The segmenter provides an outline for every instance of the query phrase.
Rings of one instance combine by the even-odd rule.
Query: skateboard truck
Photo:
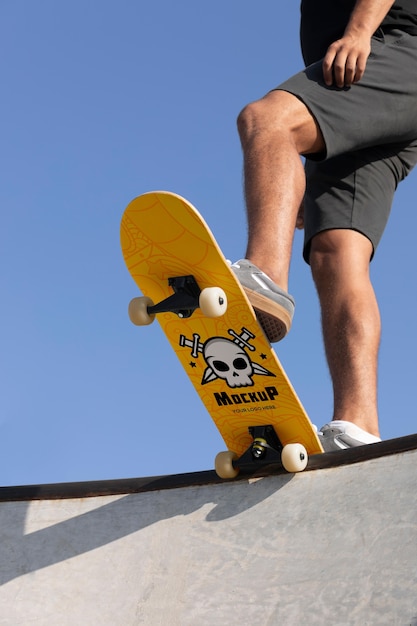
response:
[[[196,280],[192,275],[168,278],[168,285],[173,288],[174,293],[157,304],[147,307],[148,313],[152,315],[159,313],[169,312],[176,313],[181,318],[189,318],[195,310],[199,307],[199,298],[201,291]]]
[[[168,278],[168,285],[173,289],[174,293],[167,297],[156,305],[149,297],[145,296],[133,299],[129,305],[129,315],[132,322],[136,325],[142,326],[152,323],[157,313],[174,313],[181,318],[188,318],[193,314],[196,309],[200,309],[204,316],[209,317],[220,317],[227,311],[227,297],[224,291],[219,287],[207,287],[201,290],[193,274],[184,276],[174,277]]]
[[[242,469],[247,463],[253,469],[254,462],[256,463],[261,462],[269,464],[275,462],[280,462],[281,454],[283,447],[274,429],[270,424],[263,426],[255,426],[247,428],[253,439],[249,447],[240,458],[236,460],[236,465]]]
[[[269,425],[257,426],[247,428],[253,439],[249,447],[240,457],[230,450],[225,451],[218,454],[215,461],[215,466],[216,472],[220,478],[235,478],[241,470],[252,473],[255,467],[265,467],[272,464],[280,464],[289,472],[296,472],[303,471],[307,465],[308,459],[308,455],[306,449],[302,444],[292,443],[283,446],[273,426]]]

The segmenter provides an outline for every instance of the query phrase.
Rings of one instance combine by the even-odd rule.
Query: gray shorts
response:
[[[417,38],[396,30],[372,38],[372,51],[362,80],[348,89],[328,87],[323,82],[321,61],[310,66],[277,87],[293,94],[303,101],[316,119],[324,138],[326,150],[324,154],[306,155],[305,233],[304,258],[308,262],[312,237],[323,230],[334,229],[354,229],[369,237],[375,251],[386,225],[397,185],[411,170],[417,161]]]

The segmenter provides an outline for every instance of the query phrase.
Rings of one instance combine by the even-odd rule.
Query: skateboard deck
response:
[[[193,206],[180,196],[167,192],[152,192],[139,196],[127,206],[121,221],[121,245],[125,263],[136,284],[147,299],[137,299],[132,302],[145,307],[144,318],[139,323],[150,323],[155,312],[151,307],[164,302],[156,316],[167,338],[224,440],[234,459],[246,454],[255,440],[262,440],[259,457],[276,446],[261,428],[267,426],[273,437],[277,434],[282,447],[288,444],[302,444],[309,455],[323,452],[319,439],[279,360],[258,323],[252,307],[203,218]],[[200,290],[206,294],[209,304],[195,309],[201,300]],[[252,450],[253,461],[257,458],[257,452]]]

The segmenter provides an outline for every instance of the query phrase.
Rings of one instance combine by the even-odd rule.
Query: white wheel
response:
[[[131,300],[129,304],[128,311],[129,317],[132,323],[138,326],[142,326],[151,324],[155,320],[155,315],[150,315],[147,310],[148,306],[153,306],[153,301],[148,297],[145,296],[141,297],[137,297]]]
[[[206,317],[214,318],[222,316],[227,311],[227,298],[224,290],[218,287],[209,287],[202,290],[199,297],[199,305],[202,312]]]
[[[286,471],[291,473],[300,472],[306,468],[308,460],[308,456],[307,452],[305,448],[302,444],[294,443],[292,444],[287,444],[283,449],[281,454],[281,458],[283,466]]]
[[[232,451],[229,450],[218,453],[215,459],[215,470],[217,474],[220,478],[225,479],[235,478],[239,472],[239,468],[233,467],[233,461],[237,459],[238,455]]]

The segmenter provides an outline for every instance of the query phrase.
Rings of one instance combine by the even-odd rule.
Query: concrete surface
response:
[[[228,483],[199,485],[141,493],[54,500],[0,501],[0,625],[48,625],[127,626],[141,624],[148,626],[283,625],[417,625],[417,450],[354,464],[294,475],[283,474]]]

